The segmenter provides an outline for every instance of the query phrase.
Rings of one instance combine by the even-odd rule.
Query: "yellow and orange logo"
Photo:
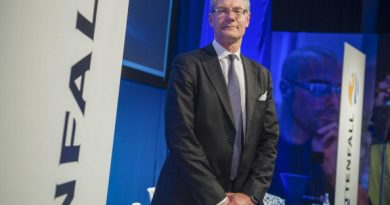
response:
[[[357,77],[355,73],[353,73],[348,83],[348,98],[350,105],[356,104],[357,103],[358,93],[358,84]]]

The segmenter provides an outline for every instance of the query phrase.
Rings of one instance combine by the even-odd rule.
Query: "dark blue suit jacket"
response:
[[[214,205],[221,201],[226,195],[230,182],[229,178],[235,133],[234,121],[226,84],[222,72],[218,58],[213,46],[210,46],[177,56],[173,62],[167,93],[165,113],[166,142],[170,151],[160,174],[152,204],[173,205],[189,205],[193,204]],[[244,193],[255,197],[261,200],[270,184],[273,175],[278,137],[278,125],[272,93],[273,93],[272,82],[269,72],[261,65],[241,55],[245,74],[246,98],[246,118],[245,143],[243,147],[238,173],[231,191]],[[258,98],[266,92],[268,98],[264,101]]]

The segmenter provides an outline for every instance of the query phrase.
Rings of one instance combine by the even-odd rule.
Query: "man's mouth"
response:
[[[222,29],[227,29],[236,28],[236,26],[230,25],[226,26],[223,26]]]

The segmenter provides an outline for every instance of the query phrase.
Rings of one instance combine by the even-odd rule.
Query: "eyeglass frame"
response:
[[[216,13],[218,16],[222,16],[226,17],[226,16],[230,15],[230,12],[234,12],[233,13],[235,17],[240,17],[249,12],[247,9],[239,8],[234,8],[230,9],[222,7],[218,7],[211,10],[212,13]]]
[[[338,95],[342,94],[341,93],[341,86],[333,85],[331,85],[327,83],[315,83],[303,82],[299,82],[285,79],[281,81],[283,81],[294,86],[296,86],[304,89],[310,92],[312,95],[317,96],[321,96],[328,95],[334,93]],[[317,92],[315,89],[315,85],[322,85],[324,89],[319,91],[317,86]]]

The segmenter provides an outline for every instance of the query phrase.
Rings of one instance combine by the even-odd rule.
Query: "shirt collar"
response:
[[[233,54],[240,60],[241,60],[240,55],[240,48],[237,52],[233,53],[228,51],[223,47],[214,39],[212,43],[213,46],[217,54],[219,60],[220,60],[228,56],[228,55]]]

